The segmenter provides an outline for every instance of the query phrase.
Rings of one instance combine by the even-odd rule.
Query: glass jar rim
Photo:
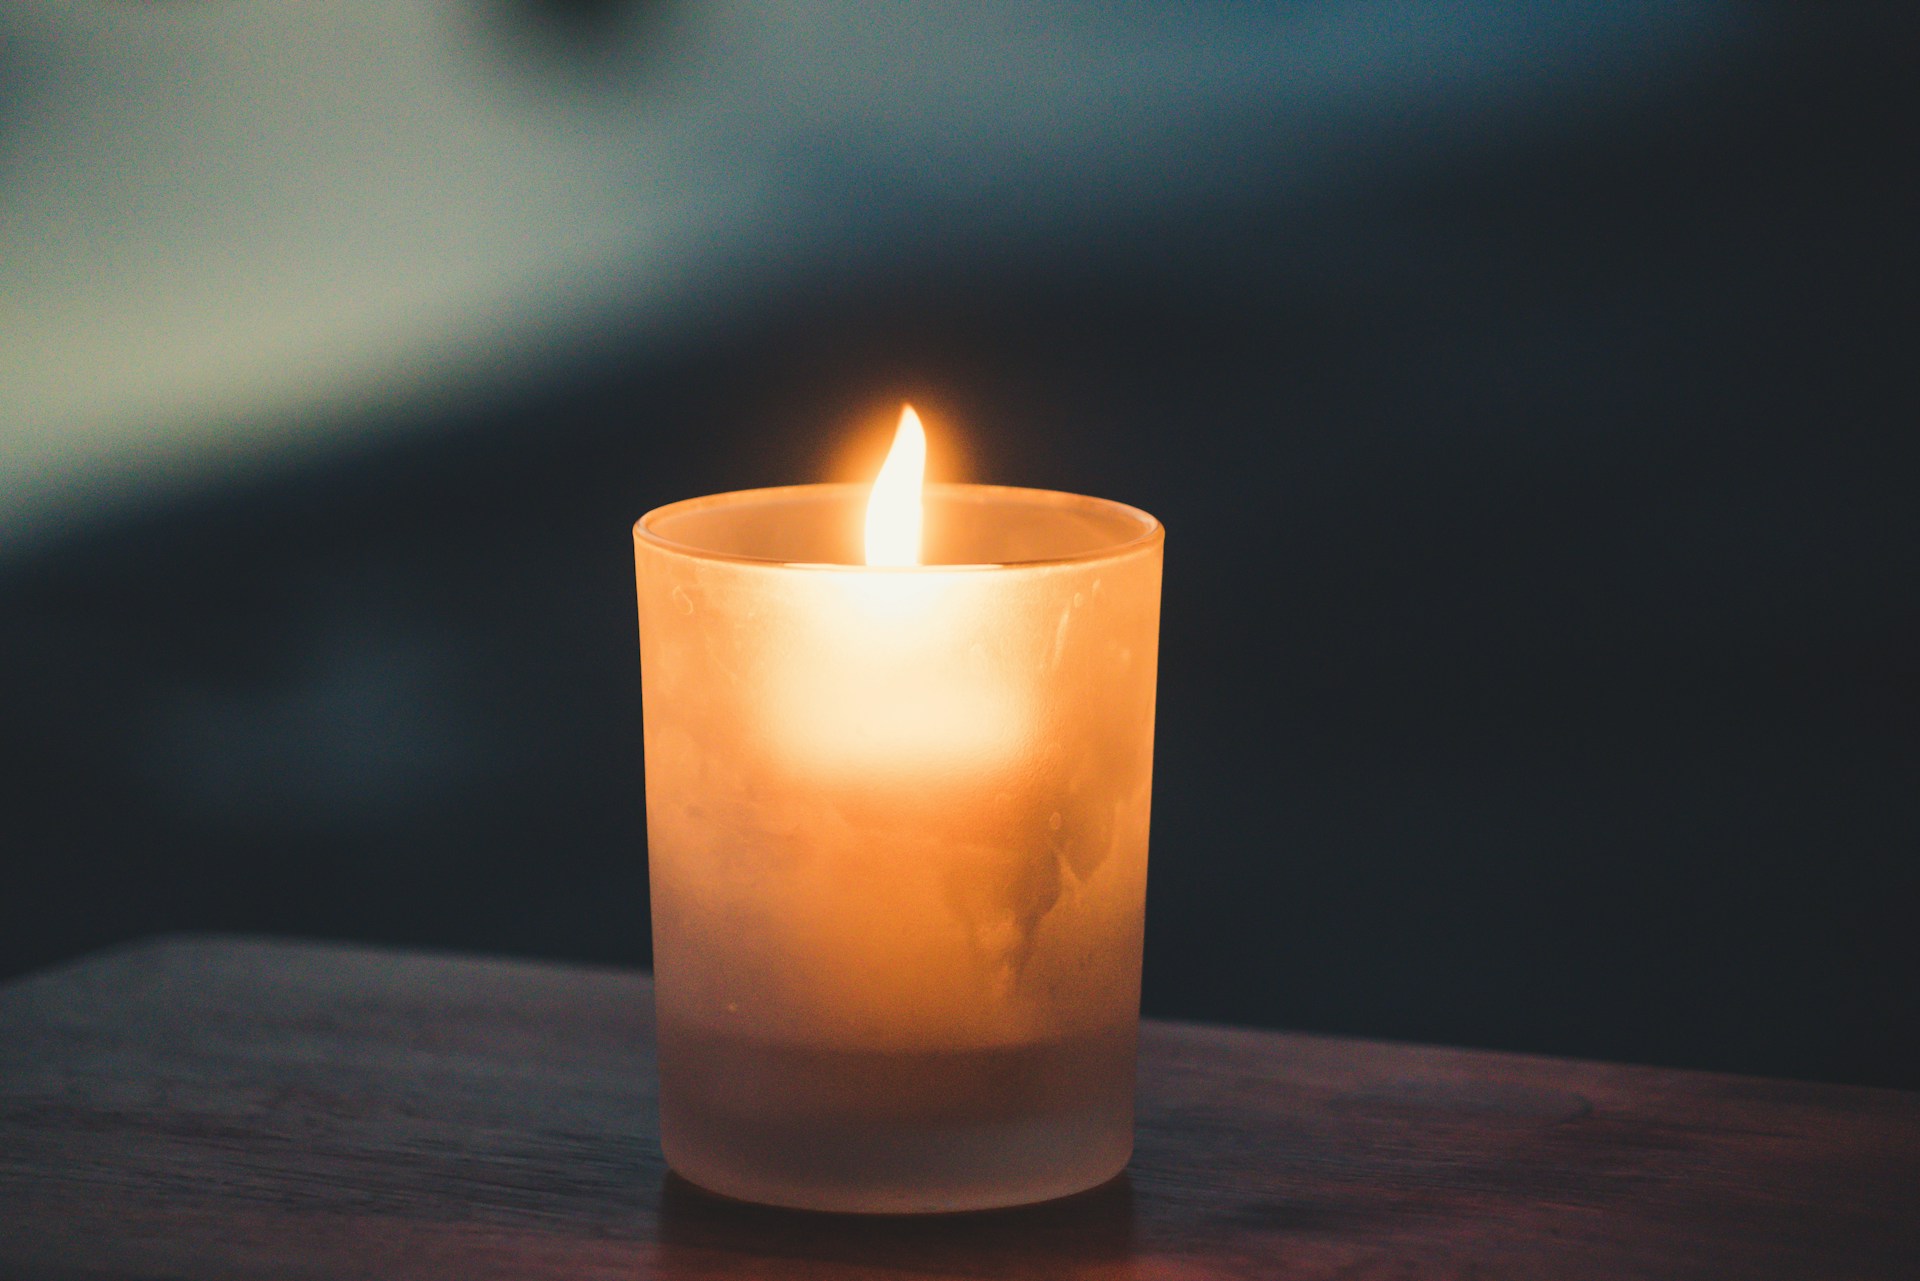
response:
[[[657,527],[660,522],[700,511],[808,500],[833,501],[865,497],[871,486],[854,482],[826,482],[729,491],[671,502],[646,512],[633,526],[634,538],[673,554],[699,559],[801,571],[855,572],[881,574],[917,574],[1025,569],[1114,559],[1164,542],[1164,525],[1150,513],[1118,501],[1056,490],[968,483],[927,483],[927,497],[989,506],[995,504],[1091,514],[1131,526],[1134,532],[1115,540],[1061,555],[994,561],[937,563],[900,567],[876,566],[840,561],[804,561],[725,550],[665,536]]]

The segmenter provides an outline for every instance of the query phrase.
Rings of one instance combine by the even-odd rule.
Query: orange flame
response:
[[[868,566],[912,566],[921,563],[922,515],[922,490],[925,467],[926,441],[922,423],[910,404],[904,407],[891,449],[875,481],[868,504],[865,529],[865,559]]]

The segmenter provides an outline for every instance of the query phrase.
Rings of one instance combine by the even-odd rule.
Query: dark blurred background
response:
[[[155,930],[231,928],[643,965],[648,957],[638,671],[628,526],[652,505],[716,490],[859,474],[908,398],[927,416],[942,476],[1078,490],[1142,505],[1169,526],[1145,1004],[1155,1014],[1920,1088],[1920,537],[1916,271],[1920,32],[1913,6],[1342,4],[1276,7],[543,2],[75,5],[25,2],[0,19],[0,978]]]

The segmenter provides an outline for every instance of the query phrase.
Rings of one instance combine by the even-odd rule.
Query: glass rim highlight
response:
[[[1114,559],[1164,542],[1165,526],[1150,513],[1120,501],[1049,489],[968,483],[927,483],[924,488],[925,497],[975,504],[983,508],[997,504],[1064,511],[1076,510],[1126,522],[1137,530],[1130,536],[1065,555],[1004,561],[936,563],[907,566],[876,566],[842,561],[802,561],[722,550],[665,536],[654,526],[675,516],[714,509],[807,500],[863,500],[872,486],[863,482],[822,482],[729,491],[672,502],[646,512],[633,526],[634,538],[668,553],[695,559],[796,571],[874,574],[929,574],[1013,571]]]

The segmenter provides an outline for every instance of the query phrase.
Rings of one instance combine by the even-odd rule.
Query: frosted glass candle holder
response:
[[[911,569],[858,564],[866,486],[816,485],[725,494],[660,507],[635,525],[663,1144],[668,1164],[690,1182],[731,1197],[789,1207],[858,1212],[955,1211],[1021,1204],[1086,1190],[1118,1174],[1130,1157],[1147,852],[1163,529],[1150,515],[1116,503],[1054,492],[981,486],[926,487],[924,561]]]

